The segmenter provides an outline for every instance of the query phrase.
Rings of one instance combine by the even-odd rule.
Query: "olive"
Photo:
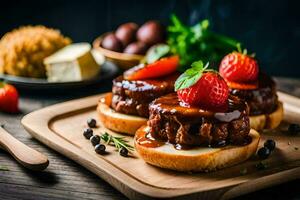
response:
[[[126,148],[122,147],[119,153],[120,153],[121,156],[126,157],[128,156],[128,150]]]
[[[102,47],[106,49],[118,52],[121,52],[123,48],[121,41],[112,33],[110,33],[106,35],[103,40],[101,44]]]
[[[83,134],[86,139],[90,139],[93,135],[93,130],[90,128],[86,128],[83,133]]]
[[[270,149],[267,148],[267,147],[263,147],[259,149],[257,153],[257,154],[261,159],[265,159],[269,157],[271,153]]]
[[[130,22],[128,23],[122,24],[122,25],[118,27],[115,33],[115,35],[122,43],[125,48],[128,44],[129,44],[136,40],[136,33],[138,29],[138,25],[136,23]]]
[[[144,55],[146,53],[147,49],[147,45],[145,43],[141,42],[135,42],[130,44],[124,49],[124,53],[133,54],[137,54]]]
[[[99,144],[100,140],[101,140],[100,136],[96,135],[95,135],[91,137],[90,140],[93,146],[97,146],[95,145]]]
[[[155,21],[148,21],[139,28],[137,32],[137,39],[149,45],[153,45],[164,41],[165,34],[165,30],[164,28],[159,22]]]
[[[300,133],[300,125],[298,124],[290,124],[288,128],[288,132],[292,135],[296,135]]]
[[[97,144],[95,147],[95,152],[99,154],[104,154],[106,149],[106,146],[102,144]]]
[[[87,123],[90,128],[95,128],[96,126],[96,120],[92,118],[91,118],[87,120]]]
[[[275,149],[276,145],[275,141],[271,139],[269,139],[265,141],[264,146],[265,147],[269,149],[271,151],[273,151]]]

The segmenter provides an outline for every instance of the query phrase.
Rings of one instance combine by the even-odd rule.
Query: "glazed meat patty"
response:
[[[149,117],[149,109],[148,109],[150,102],[159,97],[163,95],[170,94],[168,93],[174,92],[174,84],[179,74],[174,74],[157,79],[131,81],[125,80],[122,75],[113,80],[113,85],[112,92],[113,94],[111,107],[118,112],[133,115],[137,115],[143,117]]]
[[[236,97],[232,96],[230,97],[227,110],[223,113],[221,112],[217,113],[204,110],[197,107],[186,107],[178,98],[176,93],[173,93],[154,100],[149,107],[150,115],[148,123],[150,130],[149,132],[152,137],[175,144],[186,145],[203,145],[222,146],[227,144],[242,145],[248,143],[250,127],[248,115],[248,110],[247,105]]]
[[[276,87],[275,83],[270,77],[263,73],[262,72],[259,76],[258,88],[253,90],[230,89],[230,93],[237,96],[243,100],[246,101],[250,109],[250,115],[254,115],[269,114],[273,112],[277,108],[278,98],[276,92]]]

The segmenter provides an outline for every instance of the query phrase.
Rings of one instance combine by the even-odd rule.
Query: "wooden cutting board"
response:
[[[300,136],[291,136],[287,134],[287,123],[282,123],[280,127],[276,130],[263,132],[259,147],[261,147],[266,139],[275,139],[277,147],[268,159],[263,161],[268,167],[263,170],[259,170],[254,166],[261,161],[255,156],[243,163],[229,168],[209,173],[182,173],[161,169],[147,164],[134,153],[134,156],[127,158],[119,156],[113,147],[107,146],[108,155],[102,155],[96,154],[89,140],[87,140],[82,136],[83,129],[87,127],[86,120],[91,117],[97,119],[96,108],[97,102],[103,94],[58,104],[44,108],[26,115],[22,120],[22,124],[31,135],[46,145],[85,167],[109,183],[114,187],[131,199],[164,198],[169,198],[176,197],[182,199],[200,198],[207,199],[227,199],[280,183],[300,178]],[[300,123],[300,99],[280,92],[278,92],[279,97],[284,103],[286,121]],[[117,134],[100,126],[94,131],[97,133],[102,133],[106,131],[112,134],[117,135]],[[132,144],[132,138],[128,137],[128,138]]]

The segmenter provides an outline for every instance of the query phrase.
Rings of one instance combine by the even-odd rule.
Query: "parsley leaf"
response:
[[[207,69],[209,64],[208,62],[205,66],[203,66],[203,62],[201,60],[193,63],[192,62],[191,68],[187,69],[184,73],[179,76],[175,83],[175,91],[179,91],[178,90],[187,88],[195,84],[202,76],[203,72],[208,71],[213,71],[209,69]]]
[[[170,50],[170,47],[168,45],[164,44],[159,44],[154,46],[149,49],[146,55],[146,61],[148,64],[152,63],[169,54]]]
[[[171,54],[179,55],[180,59],[180,66],[179,70],[184,71],[189,66],[196,60],[201,60],[205,63],[210,62],[212,67],[217,67],[222,58],[227,54],[237,49],[239,42],[234,39],[228,37],[220,34],[215,33],[210,30],[210,26],[209,20],[206,19],[198,23],[193,26],[187,26],[182,23],[176,15],[171,15],[171,23],[168,27],[168,34],[167,43],[170,47]]]

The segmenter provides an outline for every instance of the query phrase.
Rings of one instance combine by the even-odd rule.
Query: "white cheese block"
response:
[[[91,45],[88,43],[76,43],[67,46],[61,49],[52,55],[44,59],[44,63],[46,66],[47,77],[49,82],[63,82],[80,81],[90,79],[98,75],[99,75],[100,66],[95,60],[91,52]]]

